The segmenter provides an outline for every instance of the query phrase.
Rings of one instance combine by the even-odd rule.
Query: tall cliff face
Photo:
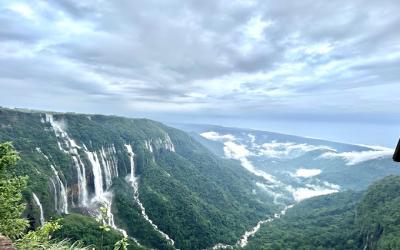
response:
[[[98,216],[100,206],[109,208],[108,224],[118,230],[136,239],[146,247],[194,249],[209,247],[218,242],[231,243],[238,239],[244,231],[272,212],[274,206],[267,195],[258,195],[256,183],[261,179],[247,172],[236,162],[221,159],[215,156],[185,133],[156,122],[144,119],[132,119],[110,116],[34,112],[0,109],[0,141],[13,141],[14,145],[21,155],[21,160],[16,169],[17,174],[29,175],[29,189],[25,195],[28,202],[27,213],[38,226],[44,220],[70,213],[79,213],[90,216]]]

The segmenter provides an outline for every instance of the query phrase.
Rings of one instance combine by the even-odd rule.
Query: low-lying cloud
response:
[[[247,157],[251,155],[251,152],[247,149],[245,145],[239,144],[235,142],[237,138],[231,134],[220,135],[219,133],[211,131],[212,132],[206,132],[199,134],[207,139],[215,141],[219,141],[224,143],[224,153],[226,157],[232,159],[239,160],[242,166],[247,170],[257,176],[261,177],[267,181],[273,183],[277,183],[275,177],[269,174],[264,171],[257,169]]]
[[[215,141],[231,141],[235,140],[235,138],[234,136],[230,134],[220,135],[219,133],[212,131],[208,132],[201,133],[201,136],[207,139]]]
[[[321,146],[323,145],[318,146],[310,145],[305,143],[299,144],[294,143],[290,142],[281,142],[273,141],[271,142],[262,144],[259,148],[258,154],[261,155],[272,158],[288,158],[286,157],[292,158],[297,157],[305,153],[316,150],[334,150],[333,148],[326,146]]]
[[[292,193],[293,196],[296,201],[299,202],[303,200],[317,196],[325,195],[338,192],[340,191],[340,187],[336,185],[329,187],[314,185],[309,184],[305,186],[307,187],[294,188],[290,186],[286,188],[288,189],[287,190]]]
[[[261,177],[269,183],[269,185],[262,183],[256,183],[257,186],[261,188],[274,198],[274,203],[279,203],[279,201],[283,196],[282,192],[285,190],[291,195],[296,202],[313,197],[338,192],[340,191],[340,186],[324,181],[317,180],[319,185],[313,184],[304,184],[304,186],[299,187],[295,187],[283,183],[270,174],[255,167],[248,158],[250,156],[260,156],[264,154],[251,152],[253,149],[260,150],[260,146],[255,143],[256,139],[255,136],[248,136],[252,147],[250,150],[244,145],[237,142],[238,140],[233,134],[226,134],[222,135],[213,131],[201,133],[200,135],[207,139],[222,142],[224,146],[224,152],[226,157],[240,161],[241,165],[247,170],[257,176]],[[318,149],[333,149],[322,146],[314,146],[306,144],[284,143],[278,143],[274,141],[271,143],[266,143],[270,153],[273,149],[282,153],[273,153],[274,157],[287,157],[288,154],[294,151],[301,151],[302,153]],[[292,172],[291,176],[297,178],[312,178],[322,173],[321,169],[312,169],[300,168],[293,174]]]
[[[349,166],[358,164],[363,162],[380,158],[387,158],[392,156],[393,154],[393,150],[389,148],[381,147],[371,147],[370,146],[371,150],[363,151],[341,152],[328,152],[324,153],[319,157],[321,158],[332,159],[339,158],[343,159],[346,163],[346,165],[350,165]]]
[[[302,169],[298,169],[294,174],[290,174],[295,177],[300,177],[307,178],[316,176],[321,174],[322,172],[322,170],[318,169],[310,169],[300,168]]]

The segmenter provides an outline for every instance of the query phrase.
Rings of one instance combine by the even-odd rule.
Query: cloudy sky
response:
[[[0,2],[0,106],[123,115],[135,117],[147,117],[164,121],[210,123],[258,128],[345,141],[391,144],[400,133],[400,6],[398,0],[365,1],[353,0],[318,1],[230,0],[144,0],[82,1],[78,0],[30,1],[17,0]]]

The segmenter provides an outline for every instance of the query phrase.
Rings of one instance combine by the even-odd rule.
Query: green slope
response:
[[[244,249],[369,249],[400,249],[400,176],[389,176],[373,184],[364,192],[346,192],[313,198],[300,203],[288,211],[286,216],[282,218],[264,226]]]
[[[80,145],[86,145],[88,150],[95,151],[107,146],[114,145],[116,150],[115,154],[119,176],[114,178],[111,190],[114,194],[112,210],[114,214],[116,224],[141,242],[144,246],[165,249],[170,247],[158,232],[152,229],[151,225],[145,221],[133,199],[133,191],[124,178],[130,173],[129,157],[123,145],[127,143],[131,144],[135,154],[136,175],[139,179],[139,196],[150,219],[164,232],[175,240],[177,249],[199,249],[209,247],[219,242],[234,243],[242,234],[275,209],[267,197],[259,197],[252,191],[257,188],[254,183],[258,179],[247,172],[236,162],[222,159],[214,155],[184,132],[147,119],[131,119],[112,116],[72,114],[58,114],[52,114],[55,120],[62,121],[68,134]],[[60,216],[55,212],[54,199],[50,181],[52,174],[49,164],[36,150],[37,146],[50,158],[60,172],[61,179],[68,184],[68,201],[71,212],[86,214],[89,212],[77,206],[77,176],[71,156],[59,150],[56,137],[49,123],[44,121],[44,112],[37,112],[0,109],[0,141],[13,141],[22,158],[16,170],[20,174],[29,176],[29,190],[25,193],[28,203],[27,216],[38,220],[38,212],[30,197],[32,191],[38,195],[43,205],[46,219]],[[145,141],[155,141],[169,135],[176,152],[164,149],[161,145],[154,144],[154,153],[145,148]],[[88,179],[89,192],[93,193],[93,175],[90,171],[89,162],[83,151],[79,150],[79,154],[86,166],[86,172]]]

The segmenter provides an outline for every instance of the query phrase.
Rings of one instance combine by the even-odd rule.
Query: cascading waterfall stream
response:
[[[108,190],[112,185],[112,179],[118,175],[117,161],[113,155],[117,153],[114,145],[105,148],[103,147],[98,152],[94,151],[89,151],[85,145],[79,146],[68,134],[65,129],[66,124],[62,121],[55,121],[51,114],[46,114],[46,120],[51,126],[57,138],[57,143],[60,150],[70,155],[74,163],[77,173],[79,196],[79,206],[84,207],[92,206],[97,203],[107,208],[108,218],[107,224],[113,228],[119,231],[124,235],[127,235],[125,231],[117,227],[114,222],[114,217],[111,210],[112,204],[112,192]],[[129,177],[129,181],[134,189],[134,199],[140,208],[143,218],[150,223],[154,230],[158,231],[172,246],[176,243],[170,237],[159,229],[148,216],[143,205],[139,200],[138,183],[135,174],[134,154],[131,145],[124,145],[128,151],[130,156],[131,172]],[[93,176],[94,186],[94,196],[90,201],[88,191],[86,175],[86,169],[84,164],[80,157],[78,150],[82,151],[87,157],[90,163]],[[175,151],[174,145],[167,134],[163,140],[159,139],[156,143],[155,147],[159,146],[171,151]],[[151,153],[155,149],[151,142],[145,143]]]
[[[106,157],[106,159],[109,163],[108,163],[111,167],[111,171],[113,176],[117,177],[119,176],[117,164],[117,160],[115,156],[116,154],[116,152],[115,145],[113,144],[107,148],[106,149],[105,154],[106,152],[106,156],[108,155],[108,157]]]
[[[284,215],[285,215],[287,210],[295,205],[288,205],[290,206],[285,206],[283,210],[280,211],[280,213],[275,213],[273,217],[265,220],[259,221],[255,227],[245,233],[242,237],[237,243],[237,245],[241,247],[245,247],[248,243],[248,239],[256,234],[260,228],[262,224],[269,223],[275,220],[280,218]]]
[[[103,187],[103,177],[101,165],[98,159],[97,154],[96,152],[92,152],[84,150],[92,166],[92,170],[94,178],[95,200],[99,200],[100,201],[104,199],[103,192],[104,192]]]
[[[52,184],[54,192],[54,207],[57,212],[58,212],[58,190],[55,183],[54,184],[54,180],[51,178],[50,180]]]
[[[106,206],[108,211],[108,219],[107,224],[119,231],[124,235],[127,235],[125,231],[117,227],[114,222],[114,217],[111,210],[112,200],[112,192],[104,192],[111,187],[113,175],[118,177],[118,173],[116,161],[112,156],[109,161],[106,152],[103,147],[100,153],[101,165],[97,152],[90,152],[84,144],[82,149],[68,134],[64,129],[65,125],[64,123],[55,121],[51,114],[46,114],[46,121],[50,123],[58,139],[57,142],[60,150],[70,155],[74,163],[77,173],[79,196],[79,206],[83,207],[87,207],[97,202],[104,206]],[[91,165],[94,179],[95,197],[89,202],[89,194],[87,186],[86,172],[86,168],[79,155],[78,149],[84,151]],[[109,155],[117,153],[113,144],[112,147],[107,150]],[[106,185],[106,189],[104,189],[103,182],[103,170]]]
[[[104,148],[105,147],[102,147],[100,153],[100,158],[101,162],[104,167],[104,173],[105,179],[106,189],[108,189],[111,187],[112,183],[112,168],[109,161],[107,160],[107,156],[105,151]]]
[[[85,167],[80,158],[78,151],[78,149],[81,149],[74,140],[70,138],[68,134],[64,129],[64,123],[54,121],[53,115],[49,114],[46,114],[46,120],[51,126],[58,140],[57,141],[59,149],[64,152],[70,155],[74,163],[77,173],[79,196],[79,205],[84,206],[88,206],[88,194],[86,176],[86,172]]]
[[[39,199],[35,193],[32,193],[32,195],[37,206],[38,206],[40,213],[40,222],[41,226],[43,226],[45,222],[44,214],[42,205]]]
[[[72,158],[77,171],[78,186],[79,192],[79,197],[80,205],[86,207],[88,204],[89,197],[87,187],[86,173],[85,166],[79,156],[71,155]]]
[[[60,196],[59,203],[58,202],[59,208],[57,205],[56,208],[58,209],[63,213],[68,214],[68,202],[67,197],[66,188],[62,182],[58,174],[58,172],[53,165],[50,165],[53,172],[55,176],[59,188],[58,192]]]
[[[64,185],[64,184],[61,180],[58,172],[55,167],[51,162],[48,156],[43,153],[40,148],[36,148],[36,149],[46,160],[50,162],[50,166],[54,175],[54,178],[56,182],[55,183],[52,177],[50,180],[54,189],[55,208],[57,212],[61,213],[68,214],[68,206],[67,191],[66,193],[67,188],[67,184]]]
[[[112,212],[112,192],[107,189],[111,188],[113,175],[112,172],[117,172],[116,167],[114,171],[112,171],[103,146],[100,152],[93,152],[89,151],[85,145],[83,145],[84,150],[92,167],[92,171],[94,179],[95,196],[90,203],[99,203],[107,208],[107,220],[108,221],[104,222],[114,229],[120,232],[125,236],[127,236],[127,232],[124,230],[116,226],[114,220],[114,216]],[[103,176],[105,181],[105,189],[103,183]]]
[[[245,232],[238,242],[234,245],[228,245],[220,243],[219,243],[212,247],[212,249],[233,249],[234,247],[238,247],[242,248],[248,245],[248,239],[256,234],[263,224],[272,222],[273,221],[280,218],[286,214],[287,210],[293,207],[295,205],[291,205],[285,206],[283,210],[282,209],[279,213],[275,213],[274,216],[264,220],[259,221],[256,226],[249,230]]]
[[[138,192],[139,185],[137,179],[135,175],[135,165],[134,158],[135,154],[134,153],[131,145],[130,144],[126,144],[124,145],[128,153],[130,161],[130,173],[128,179],[134,191],[134,200],[138,205],[140,207],[141,213],[143,217],[146,221],[150,223],[154,230],[161,234],[167,241],[167,242],[173,246],[175,245],[175,243],[167,234],[160,230],[156,224],[150,219],[146,213],[145,208],[141,202],[139,198],[139,190]],[[149,148],[151,148],[151,145],[149,145]]]

